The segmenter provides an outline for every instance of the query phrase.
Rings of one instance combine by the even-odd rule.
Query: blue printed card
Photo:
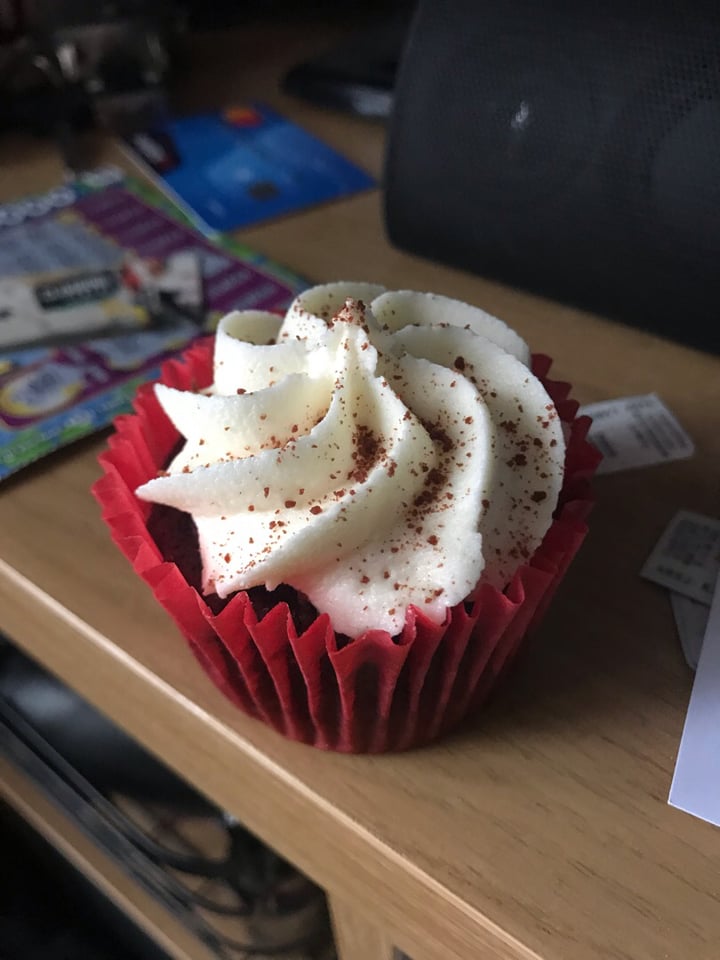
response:
[[[296,124],[264,106],[253,105],[230,108],[221,112],[170,119],[161,127],[134,134],[125,143],[134,160],[153,173],[159,186],[185,210],[205,233],[221,233],[344,196],[374,186],[374,180],[365,172]]]

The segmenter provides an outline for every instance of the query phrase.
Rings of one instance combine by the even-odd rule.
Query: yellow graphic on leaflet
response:
[[[0,390],[0,414],[4,413],[14,417],[25,418],[43,416],[64,408],[83,392],[85,384],[81,374],[70,366],[60,363],[52,362],[25,371],[5,384]]]
[[[132,324],[142,327],[149,325],[150,317],[148,311],[145,307],[133,304],[116,297],[104,301],[99,305],[102,312],[110,321],[118,321]]]

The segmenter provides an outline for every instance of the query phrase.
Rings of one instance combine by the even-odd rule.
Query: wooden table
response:
[[[391,248],[383,235],[379,193],[373,192],[242,233],[243,240],[315,281],[352,278],[447,293],[481,305],[512,323],[533,346],[555,356],[557,375],[572,380],[581,402],[657,390],[694,438],[698,453],[688,461],[599,478],[591,533],[543,626],[484,715],[436,747],[396,757],[334,757],[291,743],[237,712],[209,683],[166,616],[111,543],[89,492],[103,440],[88,441],[35,467],[0,487],[0,625],[16,643],[79,691],[170,765],[325,887],[329,894],[343,960],[387,959],[393,943],[420,960],[716,960],[720,955],[720,831],[666,805],[692,677],[681,656],[666,592],[640,579],[637,571],[668,520],[681,507],[718,515],[720,365],[713,358],[507,288],[409,257]],[[262,58],[250,40],[200,45],[196,57],[207,67],[192,105],[209,102],[210,92],[222,89],[224,103],[249,93],[270,100],[372,171],[380,168],[382,129],[301,106],[273,92],[278,70],[316,42],[308,32],[288,37]],[[9,140],[0,147],[4,196],[50,185],[60,172],[46,150]],[[167,931],[156,917],[146,925],[167,942]]]

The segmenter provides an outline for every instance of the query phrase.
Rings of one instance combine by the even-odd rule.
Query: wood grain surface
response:
[[[591,534],[540,629],[485,713],[438,746],[398,756],[353,758],[327,755],[290,743],[234,710],[202,674],[173,626],[110,542],[89,492],[103,440],[85,441],[0,486],[0,625],[11,637],[310,875],[361,917],[374,919],[387,937],[417,960],[713,960],[720,958],[720,831],[667,806],[667,797],[692,679],[681,655],[666,591],[639,579],[638,570],[669,519],[682,507],[713,515],[720,513],[720,365],[717,359],[548,301],[407,256],[387,245],[382,226],[380,195],[374,192],[238,234],[243,240],[315,281],[361,279],[455,295],[499,315],[515,326],[534,348],[555,356],[557,377],[571,380],[582,402],[657,390],[694,439],[698,453],[688,461],[599,478]],[[303,107],[276,93],[268,63],[221,68],[205,50],[227,100],[248,94],[272,101],[374,171],[381,169],[381,129]],[[45,155],[24,157],[16,144],[0,146],[2,192],[46,186],[55,174]]]
[[[331,904],[331,915],[335,941],[341,960],[393,960],[394,948],[383,932],[370,920],[359,914],[355,908],[348,905],[337,896],[333,896]]]

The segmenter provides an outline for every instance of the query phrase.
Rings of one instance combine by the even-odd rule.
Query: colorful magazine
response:
[[[105,427],[120,413],[126,411],[139,384],[156,377],[161,361],[202,333],[211,330],[219,317],[230,310],[253,308],[281,312],[304,284],[297,276],[231,240],[211,241],[200,234],[156,189],[124,176],[117,169],[104,169],[86,175],[47,194],[0,206],[0,279],[55,276],[79,271],[95,276],[113,273],[121,262],[155,266],[156,293],[166,304],[169,290],[173,308],[158,322],[148,327],[107,336],[107,328],[91,333],[89,339],[0,351],[0,479],[79,438]],[[188,257],[195,258],[202,280],[203,317],[199,319],[193,307],[192,270]],[[17,324],[18,314],[0,312],[0,332],[4,323]],[[58,284],[53,290],[56,302],[62,298]],[[38,321],[28,315],[29,329]]]

